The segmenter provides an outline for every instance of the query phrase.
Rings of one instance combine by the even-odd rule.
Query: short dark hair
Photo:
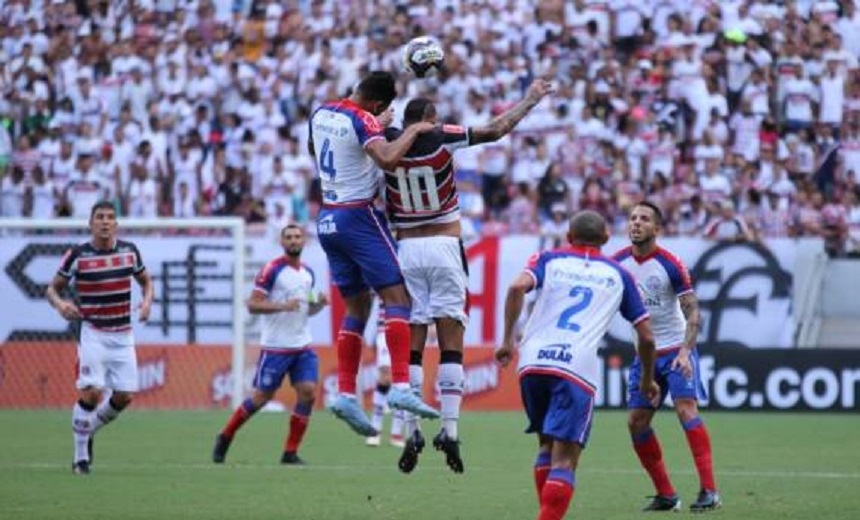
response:
[[[116,209],[114,205],[111,201],[105,200],[101,200],[96,203],[92,206],[90,216],[91,221],[97,211],[101,209],[108,209],[116,213]]]
[[[281,229],[280,236],[283,237],[285,233],[289,230],[294,229],[299,230],[303,236],[305,232],[303,227],[296,223],[292,222],[287,224]]]
[[[404,127],[423,121],[427,117],[435,115],[436,111],[435,106],[431,100],[426,98],[414,98],[408,102],[404,110],[403,123]]]
[[[662,226],[664,218],[661,209],[654,203],[648,200],[644,200],[639,202],[634,205],[634,208],[638,206],[645,207],[651,209],[654,214],[656,222],[658,225]]]
[[[374,71],[362,78],[356,88],[357,93],[365,100],[383,102],[386,106],[390,104],[397,95],[394,75],[385,71]]]
[[[588,210],[578,211],[571,219],[569,226],[569,235],[578,242],[596,246],[600,246],[604,244],[606,240],[606,222],[603,216],[594,211]]]

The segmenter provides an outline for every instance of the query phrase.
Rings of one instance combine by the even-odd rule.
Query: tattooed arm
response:
[[[510,132],[546,95],[552,92],[552,87],[550,83],[541,79],[536,79],[529,87],[524,98],[513,107],[498,116],[485,126],[471,128],[471,139],[470,144],[475,145],[499,140]]]
[[[688,351],[692,351],[696,345],[700,323],[700,315],[698,299],[695,293],[691,291],[681,296],[679,300],[681,308],[686,320],[686,328],[684,340],[684,348]]]

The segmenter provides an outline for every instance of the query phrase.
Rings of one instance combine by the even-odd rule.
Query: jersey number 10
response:
[[[406,212],[437,211],[441,208],[434,170],[429,166],[417,166],[407,169],[400,167],[396,168],[394,174],[396,178],[398,191],[400,195],[402,208]],[[426,191],[427,199],[426,204],[423,196],[421,187],[422,181]]]

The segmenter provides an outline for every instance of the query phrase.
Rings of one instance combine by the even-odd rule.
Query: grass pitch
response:
[[[305,467],[284,467],[278,463],[287,426],[287,414],[261,413],[240,430],[223,467],[209,462],[213,439],[229,412],[152,412],[131,410],[97,435],[93,473],[88,477],[73,476],[70,470],[72,451],[69,411],[0,411],[0,519],[124,520],[129,519],[234,520],[238,519],[363,520],[492,520],[536,518],[537,506],[530,472],[536,448],[533,437],[521,434],[525,418],[519,413],[465,413],[461,423],[462,451],[467,472],[456,476],[447,469],[441,454],[426,448],[415,474],[403,475],[395,468],[400,450],[390,447],[368,448],[347,427],[325,412],[315,413],[300,454],[310,463]],[[726,519],[787,520],[860,519],[860,421],[855,415],[704,413],[712,438],[717,478],[725,508],[711,515]],[[642,519],[639,510],[653,491],[631,448],[622,412],[598,412],[590,441],[577,473],[577,490],[567,519]],[[672,479],[686,506],[694,499],[699,484],[683,434],[672,412],[664,409],[655,423]],[[424,423],[428,439],[438,425]]]

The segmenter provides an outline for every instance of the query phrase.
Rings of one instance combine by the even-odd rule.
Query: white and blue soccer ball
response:
[[[444,50],[438,41],[431,37],[427,36],[421,36],[413,39],[406,44],[403,50],[403,54],[402,59],[405,70],[416,77],[421,78],[432,76],[438,73],[443,64],[445,56]]]

